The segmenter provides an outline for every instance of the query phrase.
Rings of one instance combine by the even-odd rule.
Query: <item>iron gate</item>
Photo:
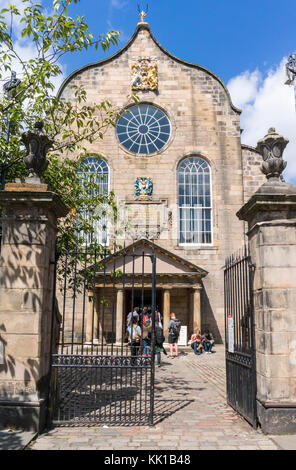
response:
[[[57,315],[57,303],[62,317],[58,336],[54,330],[54,320],[52,325],[51,384],[49,404],[50,418],[53,425],[99,424],[118,425],[142,425],[153,424],[154,405],[154,351],[156,292],[156,260],[154,249],[147,253],[144,244],[133,246],[129,249],[116,250],[111,254],[106,251],[101,252],[97,246],[87,247],[82,251],[59,253],[57,264],[57,285],[56,296],[58,300],[53,307],[53,318]],[[126,314],[133,311],[134,307],[139,307],[138,325],[143,332],[142,314],[144,306],[144,293],[147,300],[147,292],[150,293],[151,304],[147,306],[151,321],[151,349],[149,354],[143,355],[143,343],[138,344],[132,336],[137,333],[137,327],[131,328],[129,342],[127,336],[127,329],[130,324]],[[140,298],[140,305],[135,305],[135,300]]]
[[[257,426],[256,394],[256,376],[254,322],[253,293],[253,276],[254,268],[247,246],[244,249],[236,254],[226,259],[224,274],[225,327],[227,400],[229,405],[242,415],[249,423],[255,427]]]

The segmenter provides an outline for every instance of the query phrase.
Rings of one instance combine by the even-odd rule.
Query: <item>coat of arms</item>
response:
[[[149,177],[137,177],[134,184],[135,188],[135,196],[136,200],[148,200],[152,198],[153,184],[152,179]]]
[[[132,64],[131,68],[132,80],[131,82],[132,90],[156,90],[158,87],[158,72],[156,60],[155,58],[132,58],[135,60]]]

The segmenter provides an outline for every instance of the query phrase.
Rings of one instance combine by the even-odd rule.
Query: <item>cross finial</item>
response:
[[[142,21],[138,24],[145,23],[145,18],[147,14],[148,10],[148,3],[145,10],[140,8],[139,3],[138,5],[138,11],[140,15],[141,20]]]

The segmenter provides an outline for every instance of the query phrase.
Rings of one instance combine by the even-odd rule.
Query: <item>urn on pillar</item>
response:
[[[43,131],[43,122],[37,122],[34,126],[33,131],[29,131],[22,134],[22,140],[25,146],[27,151],[27,155],[22,159],[25,165],[29,172],[29,178],[37,178],[39,179],[48,166],[48,162],[46,158],[46,154],[49,149],[53,143],[47,136]]]
[[[282,175],[282,174],[288,164],[282,158],[284,150],[289,142],[289,141],[282,136],[276,133],[275,128],[270,128],[264,138],[258,141],[256,150],[262,155],[263,161],[261,168],[261,171],[266,175],[267,179],[279,180],[284,181]]]
[[[286,183],[282,174],[287,165],[287,162],[283,160],[283,153],[289,141],[284,137],[277,133],[274,128],[270,128],[264,138],[258,141],[256,149],[261,155],[263,159],[263,162],[260,169],[266,175],[267,181],[257,190],[255,194],[260,193],[276,194],[284,192],[287,194],[292,192],[295,193],[295,187],[290,183]]]

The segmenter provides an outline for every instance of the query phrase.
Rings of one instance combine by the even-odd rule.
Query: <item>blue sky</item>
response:
[[[283,157],[289,162],[284,177],[296,184],[296,113],[293,87],[285,85],[285,64],[289,55],[296,50],[296,0],[212,0],[208,2],[197,0],[148,0],[149,8],[147,19],[153,33],[162,46],[178,57],[207,67],[220,77],[228,87],[233,103],[244,111],[241,116],[242,142],[255,147],[258,140],[262,138],[270,127],[275,127],[278,132],[288,138],[290,142]],[[139,20],[137,8],[139,2],[144,8],[148,1],[128,0],[81,0],[77,5],[73,5],[69,10],[69,15],[84,15],[92,33],[99,34],[113,29],[121,31],[121,48],[133,34]],[[73,71],[88,63],[97,61],[114,53],[119,48],[113,47],[109,51],[95,50],[68,55],[62,64],[64,75],[56,84],[57,88],[63,79]],[[32,47],[29,42],[25,43],[16,38],[18,42],[18,51],[26,58],[32,57]],[[0,0],[0,8],[12,3],[20,5],[22,0]],[[48,9],[52,8],[52,0],[40,0]],[[16,31],[19,35],[19,25],[15,25]]]
[[[175,55],[186,60],[197,63],[209,68],[218,75],[226,82],[231,78],[245,70],[251,70],[257,67],[264,71],[280,62],[283,56],[291,53],[296,47],[296,5],[295,0],[212,0],[208,2],[196,0],[149,0],[149,9],[147,18],[153,33],[162,45]],[[137,8],[138,3],[146,7],[147,1],[127,0],[82,0],[73,10],[80,14],[84,14],[93,32],[104,32],[111,28],[122,31],[122,45],[131,37],[139,19]],[[68,65],[69,72],[78,67],[84,62],[95,61],[105,55],[94,51],[89,53],[77,56]]]
[[[150,0],[147,20],[155,36],[162,46],[178,57],[207,67],[220,77],[228,87],[234,103],[242,109],[241,126],[244,130],[241,142],[255,147],[258,140],[264,136],[271,126],[290,140],[285,155],[288,165],[285,175],[287,180],[296,183],[296,114],[293,88],[285,85],[285,65],[287,58],[296,48],[296,0],[212,0],[208,2],[196,0]],[[145,8],[147,1],[127,0],[82,0],[73,10],[79,14],[84,14],[92,31],[98,33],[113,29],[121,31],[121,47],[130,39],[139,20],[137,9],[138,3]],[[66,74],[87,63],[99,60],[115,52],[117,47],[106,53],[95,51],[75,55],[66,65]]]

